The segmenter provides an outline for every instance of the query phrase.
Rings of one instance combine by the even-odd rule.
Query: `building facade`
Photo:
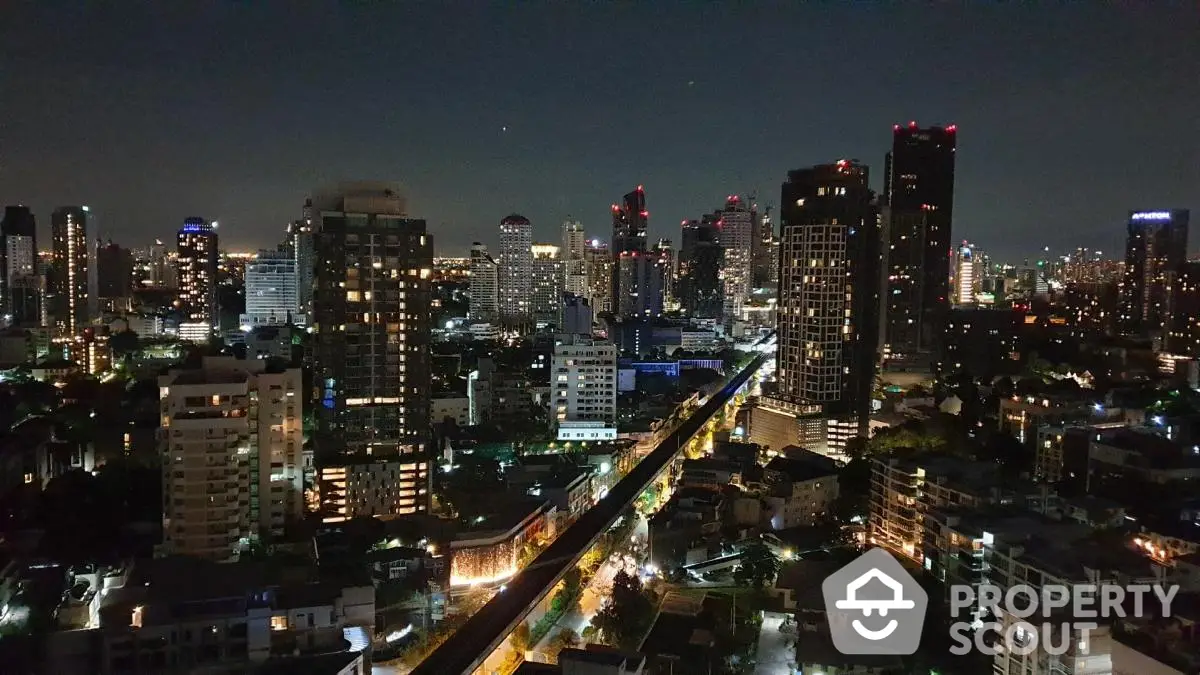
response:
[[[476,241],[471,248],[469,286],[470,297],[468,312],[468,320],[472,323],[489,323],[497,320],[499,313],[499,264],[488,252],[486,245]]]
[[[323,511],[327,519],[343,519],[361,515],[397,515],[427,511],[429,504],[429,473],[430,307],[433,243],[424,221],[407,217],[398,186],[386,183],[346,183],[313,196],[317,262],[312,330],[317,426],[314,437]]]
[[[245,290],[246,310],[240,321],[243,329],[260,326],[305,325],[307,318],[301,310],[298,279],[297,258],[293,251],[284,250],[276,251],[260,250],[255,258],[246,264]]]
[[[592,239],[588,243],[585,253],[585,263],[588,285],[585,296],[596,314],[611,314],[613,310],[612,299],[612,290],[614,282],[614,260],[607,244],[597,239]]]
[[[564,286],[564,262],[561,248],[551,244],[534,244],[531,248],[533,258],[532,269],[532,286],[531,307],[534,320],[537,325],[561,325],[561,309]]]
[[[48,276],[47,293],[50,314],[57,330],[72,335],[83,328],[89,320],[89,240],[87,235],[90,210],[85,206],[69,206],[56,209],[52,215],[52,262]]]
[[[562,254],[564,262],[564,285],[565,291],[578,296],[586,296],[588,289],[587,265],[585,257],[587,246],[587,241],[583,225],[578,221],[569,219],[562,224]]]
[[[867,167],[850,160],[791,172],[782,189],[781,254],[778,311],[778,373],[781,397],[796,403],[821,406],[824,415],[858,423],[860,435],[867,436],[871,389],[875,371],[879,312],[879,236],[877,210],[868,183]]]
[[[217,292],[218,242],[217,223],[194,217],[187,219],[177,234],[177,253],[176,262],[180,308],[183,315],[182,323],[197,326],[208,326],[208,333],[212,333],[218,324]]]
[[[704,319],[720,319],[724,313],[725,291],[721,283],[721,272],[724,262],[724,254],[717,223],[712,217],[706,216],[701,221],[691,220],[682,222],[682,243],[679,256],[678,275],[678,295],[682,309],[689,317]]]
[[[644,188],[640,184],[635,191],[625,194],[620,204],[612,204],[612,228],[613,232],[610,251],[616,270],[613,276],[612,299],[611,307],[619,318],[626,318],[623,308],[630,308],[629,299],[645,295],[638,286],[639,275],[623,275],[620,270],[622,257],[628,255],[633,258],[647,251],[648,214]]]
[[[922,128],[913,122],[905,126],[894,125],[892,149],[885,159],[883,211],[888,243],[886,329],[885,339],[890,353],[898,357],[932,353],[937,350],[950,295],[949,289],[956,141],[956,126]]]
[[[304,513],[303,402],[304,395],[300,368],[269,372],[264,361],[221,357],[205,359],[200,370],[174,370],[159,378],[161,414],[159,444],[163,475],[164,502],[162,555],[185,554],[221,561],[235,560],[253,544],[266,537],[281,537],[286,524],[298,521]]]
[[[741,318],[743,306],[752,291],[753,215],[749,203],[737,195],[729,195],[723,209],[716,213],[718,236],[724,255],[720,271],[724,295],[723,313],[727,321]]]
[[[1133,336],[1161,335],[1168,328],[1170,291],[1180,267],[1187,258],[1189,215],[1187,209],[1152,211],[1134,211],[1130,213],[1127,228],[1125,264],[1120,290],[1120,302],[1118,325],[1122,334]]]
[[[554,422],[559,440],[610,440],[616,438],[617,371],[618,349],[614,344],[572,336],[563,343],[555,346],[551,374],[552,403],[551,418]]]
[[[512,214],[501,220],[500,227],[500,245],[497,260],[499,267],[499,313],[504,322],[511,325],[526,324],[532,318],[532,283],[533,273],[532,226],[529,220],[517,214]]]
[[[0,227],[0,315],[11,325],[29,327],[41,325],[41,311],[44,293],[44,280],[38,272],[36,220],[29,208],[24,206],[7,206]]]

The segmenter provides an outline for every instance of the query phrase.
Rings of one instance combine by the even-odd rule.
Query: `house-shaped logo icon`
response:
[[[928,598],[918,582],[885,550],[876,548],[867,552],[826,579],[822,586],[831,639],[836,649],[845,654],[879,654],[902,655],[914,653],[919,645]]]

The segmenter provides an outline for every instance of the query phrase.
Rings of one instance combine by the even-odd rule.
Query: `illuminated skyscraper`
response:
[[[754,287],[764,287],[773,285],[777,282],[778,270],[778,252],[779,242],[775,235],[770,205],[760,212],[755,205],[752,209],[755,231],[754,237],[753,266],[753,278],[752,282]]]
[[[952,305],[974,305],[976,301],[976,295],[980,292],[981,284],[984,273],[982,255],[973,244],[964,241],[961,246],[955,248],[953,252]]]
[[[532,311],[534,319],[538,325],[552,324],[557,326],[561,326],[561,312],[564,287],[564,266],[560,247],[550,244],[534,244],[531,248],[533,258],[532,267]]]
[[[1186,259],[1190,211],[1184,209],[1151,211],[1132,211],[1128,218],[1125,264],[1120,290],[1120,306],[1118,316],[1118,327],[1123,335],[1142,336],[1160,335],[1168,326],[1169,297],[1175,276]]]
[[[498,317],[498,303],[499,265],[488,252],[486,245],[475,241],[470,250],[470,272],[469,281],[470,301],[468,311],[468,320],[473,323],[493,323]]]
[[[313,322],[314,376],[318,397],[314,449],[323,515],[328,522],[360,516],[409,514],[428,511],[430,500],[429,414],[432,256],[433,244],[424,220],[408,218],[399,187],[388,183],[345,183],[313,197],[316,261]]]
[[[41,305],[44,293],[44,285],[38,270],[35,217],[27,206],[7,206],[0,227],[0,314],[4,316],[6,322],[20,326],[39,326],[41,321]]]
[[[658,255],[658,264],[661,269],[662,287],[664,308],[677,308],[677,301],[675,284],[676,278],[676,258],[672,240],[660,237],[652,252]]]
[[[301,314],[310,315],[312,310],[313,280],[316,262],[314,256],[314,239],[311,200],[307,200],[303,210],[301,219],[290,224],[288,228],[287,248],[292,252],[295,263],[298,302]]]
[[[610,250],[618,270],[613,277],[612,304],[613,310],[619,318],[625,318],[621,308],[630,305],[630,298],[636,298],[640,293],[640,289],[627,285],[637,283],[638,275],[622,275],[619,271],[622,255],[633,253],[641,254],[647,251],[648,212],[646,208],[646,200],[643,186],[639,185],[635,191],[625,194],[621,203],[612,205],[613,233]],[[624,301],[621,296],[628,296]],[[637,256],[629,256],[631,260]]]
[[[532,225],[528,219],[518,214],[511,214],[500,221],[500,243],[497,261],[499,265],[499,310],[501,318],[510,325],[524,324],[532,318],[532,277],[533,271],[532,234]]]
[[[564,286],[566,291],[581,297],[587,294],[588,281],[586,271],[585,253],[587,245],[586,237],[582,223],[574,220],[567,220],[562,227],[562,246],[564,265]]]
[[[66,206],[55,210],[52,215],[52,263],[48,277],[47,294],[50,317],[58,329],[73,336],[88,323],[89,255],[89,243],[87,232],[89,209],[85,206]]]
[[[877,207],[868,184],[868,168],[855,161],[843,161],[790,172],[782,187],[781,250],[778,310],[778,371],[780,396],[793,403],[818,407],[821,417],[845,422],[860,435],[867,436],[878,332],[880,234]],[[827,449],[839,450],[845,439],[830,438]]]
[[[585,295],[595,315],[613,313],[612,290],[614,286],[614,260],[607,244],[597,239],[593,239],[588,242],[585,252],[585,266],[588,284]]]
[[[290,324],[305,325],[308,317],[301,312],[295,252],[287,250],[271,251],[261,249],[255,259],[247,262],[245,276],[245,312],[238,323],[245,329],[260,326],[281,326]]]
[[[197,217],[187,218],[178,232],[176,265],[179,290],[179,303],[184,318],[182,323],[192,326],[209,325],[209,334],[217,327],[218,317],[216,288],[217,282],[218,250],[217,223]]]
[[[664,286],[670,258],[659,251],[645,252],[627,251],[619,256],[616,272],[618,286],[621,290],[616,311],[617,316],[624,318],[637,318],[658,317],[664,310]]]
[[[692,220],[682,222],[682,244],[680,250],[678,272],[678,295],[682,309],[690,318],[719,319],[723,315],[724,292],[720,279],[720,272],[724,258],[724,251],[719,241],[719,233],[716,220],[709,216],[700,221]]]
[[[741,318],[743,304],[750,295],[752,287],[753,216],[749,204],[737,195],[729,195],[723,209],[715,214],[717,221],[718,236],[724,255],[721,274],[724,296],[723,314],[728,321]]]
[[[906,126],[894,125],[892,151],[886,155],[883,199],[887,246],[888,283],[886,315],[886,340],[892,354],[909,356],[936,351],[945,323],[950,294],[949,289],[956,141],[956,126],[920,128],[914,121]]]

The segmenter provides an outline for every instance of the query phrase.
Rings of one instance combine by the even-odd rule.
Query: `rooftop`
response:
[[[784,454],[771,459],[766,466],[767,472],[774,472],[785,476],[793,482],[802,482],[830,476],[836,476],[839,472],[837,465],[832,459],[806,450],[793,450],[785,447]]]

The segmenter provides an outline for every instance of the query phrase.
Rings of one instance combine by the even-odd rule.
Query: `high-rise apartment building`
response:
[[[609,314],[614,312],[612,291],[614,286],[614,259],[606,243],[597,239],[592,239],[588,243],[585,253],[585,266],[588,285],[585,295],[595,314]]]
[[[661,269],[662,288],[664,309],[671,310],[677,309],[676,284],[676,257],[672,240],[667,238],[660,238],[655,245],[651,252],[658,255],[658,264]]]
[[[565,342],[555,345],[551,375],[551,418],[554,422],[558,440],[580,441],[616,439],[616,420],[618,349],[614,344],[569,335]]]
[[[19,326],[37,326],[41,324],[41,310],[44,292],[44,281],[38,272],[36,220],[30,209],[24,206],[8,206],[0,223],[0,294],[0,314],[4,319],[4,323]]]
[[[289,224],[287,236],[287,247],[292,253],[295,262],[298,302],[301,314],[310,315],[312,310],[313,280],[315,269],[313,225],[311,200],[306,200],[301,219]]]
[[[562,225],[562,252],[564,264],[564,287],[567,292],[580,296],[586,296],[588,287],[587,270],[585,255],[587,245],[586,237],[582,223],[568,219]]]
[[[774,225],[771,213],[771,207],[767,206],[763,211],[759,211],[757,205],[752,205],[754,231],[753,242],[753,258],[752,283],[754,287],[759,288],[773,285],[777,282],[778,268],[778,251],[779,243],[775,235]]]
[[[133,263],[133,252],[110,241],[106,244],[96,243],[97,293],[101,310],[108,312],[121,312],[129,310],[132,296]]]
[[[68,206],[56,209],[52,215],[52,261],[48,275],[47,292],[48,310],[51,318],[58,330],[73,335],[87,325],[89,318],[89,242],[87,234],[90,211],[87,206]]]
[[[956,142],[956,126],[922,128],[913,122],[906,126],[894,125],[892,150],[885,158],[884,191],[882,197],[887,245],[886,342],[893,357],[910,357],[936,352],[945,324],[950,295],[949,287]]]
[[[198,217],[187,218],[177,234],[177,254],[175,262],[177,273],[180,306],[183,316],[180,329],[182,335],[187,327],[197,337],[204,332],[201,328],[208,326],[207,333],[211,334],[218,324],[217,294],[218,242],[217,224]]]
[[[304,394],[301,369],[267,370],[267,361],[205,357],[201,368],[189,370],[174,369],[159,378],[161,410],[159,445],[163,479],[163,542],[158,552],[162,555],[190,555],[221,561],[236,561],[241,553],[264,537],[282,537],[286,525],[301,520],[304,513],[303,399]]]
[[[613,276],[612,301],[613,311],[621,318],[625,318],[621,307],[629,305],[629,298],[635,298],[641,293],[640,289],[627,285],[637,283],[637,276],[623,276],[620,271],[622,255],[635,253],[640,254],[647,251],[648,212],[646,206],[644,187],[639,185],[635,191],[625,194],[620,204],[612,204],[612,224],[613,232],[610,250],[617,268]],[[622,296],[627,296],[623,301]]]
[[[1183,262],[1174,276],[1170,297],[1169,330],[1165,346],[1170,353],[1195,358],[1200,357],[1200,262]]]
[[[499,310],[501,318],[510,325],[526,324],[532,318],[532,306],[531,302],[533,265],[532,240],[532,225],[528,219],[518,214],[511,214],[500,221],[500,245],[497,260],[499,264]]]
[[[470,254],[469,286],[470,298],[468,312],[468,320],[472,323],[489,323],[497,320],[499,303],[499,264],[488,252],[486,245],[479,242],[472,243]]]
[[[781,253],[778,310],[778,363],[779,393],[786,401],[815,408],[814,412],[834,422],[840,421],[863,436],[867,435],[878,330],[880,278],[880,244],[878,210],[868,183],[868,168],[854,161],[843,161],[790,172],[782,188]],[[844,442],[842,426],[838,426],[838,442],[826,440],[832,447]]]
[[[974,245],[964,241],[961,246],[956,247],[953,253],[953,257],[951,286],[953,290],[951,305],[975,305],[976,297],[981,289],[981,284],[984,274],[982,255],[977,251]]]
[[[551,244],[535,244],[530,248],[533,256],[532,273],[532,313],[536,324],[542,326],[550,324],[560,326],[564,287],[564,262],[561,248]]]
[[[1120,289],[1120,305],[1117,323],[1122,334],[1134,336],[1160,335],[1167,328],[1170,290],[1174,282],[1173,278],[1187,257],[1189,211],[1184,209],[1134,211],[1130,213],[1127,228],[1125,264]]]
[[[619,254],[616,272],[618,286],[621,290],[615,314],[623,319],[655,317],[661,315],[664,309],[664,289],[666,277],[669,271],[670,257],[659,251],[630,251]]]
[[[679,258],[677,292],[682,309],[689,317],[711,319],[722,317],[725,296],[720,277],[724,256],[724,250],[720,243],[720,234],[715,220],[707,215],[702,221],[691,220],[682,222],[682,242]]]
[[[752,291],[753,215],[749,203],[737,195],[729,195],[723,209],[714,214],[717,218],[718,237],[724,253],[723,263],[720,270],[724,294],[723,314],[728,321],[741,318],[743,306]]]
[[[331,522],[359,516],[392,516],[428,511],[430,495],[429,416],[432,252],[433,244],[424,220],[408,218],[399,187],[386,182],[345,183],[313,197],[316,267],[312,332],[317,410],[314,443],[323,516]]]
[[[301,310],[298,277],[297,258],[293,250],[260,250],[255,258],[246,263],[245,280],[245,311],[239,322],[244,331],[260,326],[306,325],[308,319]]]

